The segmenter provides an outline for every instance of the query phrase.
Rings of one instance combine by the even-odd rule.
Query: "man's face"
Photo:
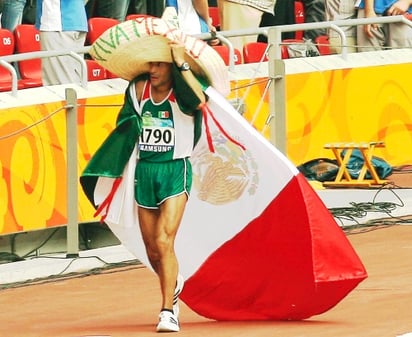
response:
[[[172,63],[160,62],[150,62],[150,72],[149,70],[151,84],[154,88],[159,87],[165,86],[170,87],[172,86]]]

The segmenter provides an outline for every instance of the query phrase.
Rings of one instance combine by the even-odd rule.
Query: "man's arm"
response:
[[[203,104],[206,100],[205,96],[203,93],[202,88],[199,82],[194,75],[190,69],[185,71],[180,71],[183,77],[187,83],[192,89],[201,102]],[[184,44],[178,41],[172,41],[170,44],[172,52],[172,56],[176,65],[180,68],[185,61],[184,54],[185,56],[185,49]]]
[[[365,3],[365,18],[372,18],[377,16],[374,7],[374,0],[365,0],[364,5]],[[364,25],[364,31],[367,36],[371,38],[372,36],[373,38],[372,29],[377,29],[380,27],[376,24],[366,24],[368,25]]]
[[[206,0],[192,0],[192,3],[194,8],[200,17],[207,23],[208,27],[211,32],[216,32],[216,28],[213,25],[212,19],[210,18],[209,14],[209,10],[208,1]]]
[[[387,10],[387,14],[390,15],[402,15],[406,14],[408,10],[412,4],[412,0],[400,0],[396,2]]]

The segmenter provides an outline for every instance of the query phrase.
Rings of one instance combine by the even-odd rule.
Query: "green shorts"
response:
[[[189,158],[185,158],[164,162],[150,162],[143,160],[138,161],[135,174],[135,197],[138,205],[142,207],[155,209],[159,208],[159,205],[167,199],[185,193],[189,196],[192,183],[192,168]]]

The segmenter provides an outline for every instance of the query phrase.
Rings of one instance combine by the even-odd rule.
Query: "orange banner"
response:
[[[64,107],[65,102],[55,102],[37,105],[12,108],[1,110],[0,117],[0,144],[1,148],[0,161],[0,233],[5,234],[14,232],[35,230],[67,223],[67,197],[66,174],[67,170],[66,153],[66,111]],[[113,128],[118,111],[124,95],[79,99],[78,118],[78,151],[79,155],[78,166],[79,172],[83,169],[92,154]],[[93,220],[93,209],[79,188],[79,222]]]

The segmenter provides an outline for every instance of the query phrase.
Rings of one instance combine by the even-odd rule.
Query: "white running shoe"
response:
[[[173,300],[173,311],[176,317],[178,317],[180,312],[179,307],[179,296],[183,289],[184,283],[184,279],[182,275],[178,274],[176,284]]]
[[[160,312],[159,317],[159,322],[156,329],[157,332],[178,332],[180,329],[178,319],[174,314],[169,311],[164,310]]]

